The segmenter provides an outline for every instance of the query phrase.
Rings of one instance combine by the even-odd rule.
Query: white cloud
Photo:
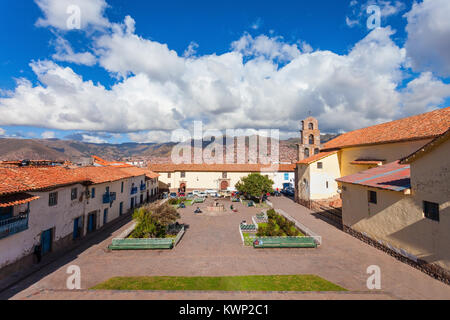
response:
[[[44,139],[54,139],[56,136],[55,132],[51,131],[46,131],[42,133],[41,136]]]
[[[185,51],[183,55],[183,57],[191,57],[195,55],[199,46],[196,42],[191,42],[188,47]]]
[[[85,134],[82,135],[83,139],[83,142],[97,144],[102,144],[107,143],[107,140],[99,137],[97,136],[93,136]]]
[[[34,125],[50,129],[126,133],[130,139],[140,142],[157,142],[169,140],[171,130],[189,126],[193,120],[204,120],[205,129],[250,128],[279,128],[286,132],[296,132],[302,119],[310,112],[319,119],[323,131],[351,130],[398,118],[418,111],[426,111],[434,107],[450,95],[445,84],[425,72],[403,90],[398,89],[406,74],[404,68],[407,53],[392,41],[393,31],[389,28],[380,28],[372,31],[346,54],[341,55],[325,50],[313,50],[304,40],[293,44],[279,37],[245,35],[231,44],[231,51],[218,55],[193,55],[192,51],[183,58],[165,44],[143,38],[135,34],[135,21],[128,16],[123,23],[112,25],[110,30],[93,39],[93,46],[99,65],[120,79],[110,88],[84,79],[70,68],[65,68],[51,61],[37,61],[29,64],[40,82],[36,85],[25,79],[20,79],[15,90],[0,100],[0,125]],[[105,137],[83,134],[82,140],[95,143],[107,142]],[[428,99],[420,96],[426,91]]]
[[[351,28],[355,26],[360,24],[359,20],[357,19],[353,20],[348,17],[346,17],[346,22],[347,26]]]
[[[444,102],[445,98],[450,96],[450,85],[444,83],[432,75],[431,71],[423,73],[417,78],[408,83],[407,87],[403,92],[402,99],[404,111],[402,112],[408,115],[413,115],[422,113],[433,110],[436,106],[441,104]]]
[[[107,7],[105,0],[34,0],[43,12],[44,16],[43,18],[39,18],[36,24],[42,27],[52,27],[61,30],[69,30],[67,23],[72,14],[68,9],[72,6],[77,6],[80,10],[80,28],[86,30],[90,28],[97,30],[102,29],[110,25],[109,21],[104,16],[104,12]]]
[[[89,52],[78,53],[74,53],[74,52],[68,41],[60,37],[58,37],[55,42],[56,53],[52,55],[53,60],[62,61],[73,63],[80,65],[84,65],[91,66],[96,63],[96,57]]]
[[[433,71],[438,75],[448,77],[450,74],[450,1],[446,0],[425,0],[421,3],[415,3],[411,11],[404,15],[408,22],[406,29],[408,33],[408,38],[405,44],[412,68],[417,71]]]

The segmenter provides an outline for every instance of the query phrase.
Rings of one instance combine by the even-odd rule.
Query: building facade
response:
[[[295,184],[296,190],[296,201],[304,205],[310,206],[315,201],[333,202],[341,197],[338,184],[330,182],[345,176],[387,164],[403,158],[427,144],[447,130],[450,125],[450,107],[423,114],[346,133],[324,144],[320,153],[297,163]],[[323,190],[323,185],[328,186],[328,190]]]
[[[321,139],[319,127],[318,120],[312,117],[308,117],[307,119],[303,120],[301,126],[302,128],[300,132],[301,142],[298,146],[298,160],[301,161],[319,153],[321,149]]]
[[[130,213],[134,208],[154,199],[147,197],[147,194],[157,193],[157,175],[145,169],[135,168],[89,167],[72,169],[63,167],[42,167],[10,168],[0,167],[0,177],[2,181],[0,188],[0,278],[39,262],[40,258],[68,247],[123,215]]]
[[[441,268],[450,275],[450,208],[450,160],[448,156],[450,152],[450,130],[402,160],[337,179],[342,188],[343,210],[343,223],[346,229],[357,232],[422,265],[430,265],[433,270]]]
[[[295,175],[295,165],[289,164],[283,164],[275,165],[273,168],[255,164],[225,164],[209,165],[205,164],[199,165],[191,165],[182,164],[178,165],[172,164],[151,164],[148,168],[152,171],[158,173],[160,181],[167,185],[170,191],[175,192],[179,191],[183,192],[187,192],[195,190],[206,190],[210,189],[219,191],[234,190],[235,186],[242,178],[247,176],[252,173],[260,173],[267,176],[274,181],[274,189],[282,189],[284,184],[293,183]]]

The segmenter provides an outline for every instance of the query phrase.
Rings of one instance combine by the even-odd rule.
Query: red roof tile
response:
[[[336,149],[335,151],[323,152],[317,154],[305,159],[298,162],[296,163],[299,164],[310,164],[323,159],[338,152]]]
[[[15,206],[31,202],[40,198],[39,196],[34,196],[24,193],[18,193],[14,194],[8,195],[1,197],[0,198],[0,207],[8,207]]]
[[[336,179],[336,181],[340,182],[353,184],[389,190],[396,191],[402,191],[411,188],[410,175],[410,165],[402,165],[397,161],[392,163],[360,172],[355,174]]]
[[[448,130],[450,126],[450,107],[431,112],[403,119],[353,131],[344,134],[326,143],[323,149],[334,149],[346,147],[396,142],[434,138],[442,134]]]

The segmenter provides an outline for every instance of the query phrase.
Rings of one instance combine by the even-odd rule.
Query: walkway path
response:
[[[257,250],[242,245],[238,227],[242,220],[251,221],[251,216],[260,211],[237,204],[239,212],[217,217],[197,216],[193,214],[195,207],[180,210],[182,222],[190,226],[178,247],[171,251],[132,251],[110,252],[106,250],[112,239],[128,226],[119,229],[107,239],[84,251],[71,253],[25,280],[7,292],[0,293],[0,298],[29,299],[89,299],[94,297],[98,299],[152,299],[156,298],[179,299],[340,299],[383,299],[390,298],[413,299],[450,299],[450,287],[410,267],[350,236],[323,221],[312,216],[310,211],[286,198],[272,199],[275,206],[282,209],[323,237],[323,245],[318,249],[279,249]],[[84,290],[115,276],[211,276],[316,274],[352,291],[346,295],[331,293],[273,293],[167,292],[163,293],[141,292],[91,292],[87,291],[73,292],[66,291],[67,267],[75,264],[81,268],[82,286]],[[366,268],[371,265],[379,265],[382,271],[382,292],[369,292],[366,286]]]

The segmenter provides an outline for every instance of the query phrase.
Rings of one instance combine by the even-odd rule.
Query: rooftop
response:
[[[312,156],[303,160],[297,162],[297,164],[310,164],[323,159],[338,152],[336,149],[335,151],[321,152],[318,154]]]
[[[432,150],[439,146],[446,141],[450,139],[450,127],[447,131],[415,152],[401,160],[402,165],[403,164],[408,164],[419,158],[427,153]]]
[[[326,143],[323,148],[323,150],[366,145],[388,143],[435,138],[439,136],[448,130],[450,126],[450,107],[437,110],[427,113],[373,126],[346,133]]]
[[[394,191],[404,191],[411,188],[410,175],[410,165],[401,164],[397,161],[385,165],[367,170],[337,179],[335,180],[339,182],[365,186]]]

